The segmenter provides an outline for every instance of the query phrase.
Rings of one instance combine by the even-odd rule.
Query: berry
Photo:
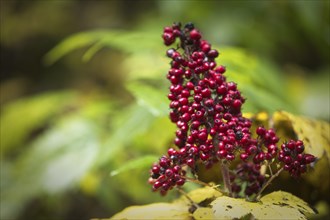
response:
[[[256,131],[257,135],[262,136],[264,136],[266,132],[266,129],[262,127],[258,127]]]
[[[218,51],[213,49],[214,50],[210,50],[208,53],[208,57],[213,58],[219,57],[217,56],[219,55]]]
[[[194,40],[199,40],[201,38],[201,34],[195,29],[194,29],[192,30],[191,30],[190,34],[190,38]]]

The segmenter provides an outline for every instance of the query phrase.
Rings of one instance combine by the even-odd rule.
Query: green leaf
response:
[[[120,174],[120,173],[130,171],[136,169],[143,168],[147,168],[151,166],[153,162],[155,162],[157,161],[159,157],[154,155],[147,155],[127,162],[118,169],[111,171],[110,176],[114,176]]]
[[[166,94],[161,92],[160,90],[152,87],[146,84],[141,83],[137,82],[134,81],[127,84],[127,88],[130,90],[137,100],[137,103],[141,105],[141,106],[145,106],[154,116],[162,116],[167,115],[169,111],[168,109],[168,105],[166,101]]]
[[[226,77],[228,78],[228,81],[234,81],[242,92],[243,96],[248,100],[243,107],[245,111],[251,111],[255,113],[259,111],[265,111],[273,112],[278,109],[284,109],[290,111],[295,111],[295,107],[290,100],[286,91],[287,87],[284,80],[280,76],[278,70],[272,65],[267,62],[263,59],[255,56],[242,49],[233,47],[218,47],[222,55],[218,58],[217,62],[227,67]]]
[[[135,206],[129,207],[125,209],[121,212],[111,217],[110,219],[123,219],[128,220],[133,219],[131,220],[142,219],[152,219],[156,220],[163,219],[174,219],[189,220],[191,219],[190,214],[187,209],[186,205],[182,204],[159,203],[155,203],[153,204],[141,206]]]
[[[128,74],[129,79],[139,79],[143,78],[144,79],[161,79],[165,82],[165,74],[168,70],[169,66],[169,62],[168,58],[163,55],[162,56],[163,52],[158,52],[158,50],[142,50],[129,54],[122,64],[124,72]]]
[[[95,31],[82,32],[71,36],[67,38],[61,42],[45,55],[44,61],[47,65],[51,65],[67,54],[77,49],[86,47],[90,46],[90,49],[88,49],[83,57],[83,60],[87,61],[98,51],[104,47],[113,47],[126,52],[136,52],[140,50],[154,50],[155,48],[159,48],[158,44],[158,40],[159,36],[155,33],[127,31],[117,30],[93,30]]]
[[[112,121],[113,131],[105,140],[102,145],[102,149],[100,152],[97,163],[99,164],[103,164],[111,160],[116,157],[117,153],[124,149],[136,136],[141,134],[146,131],[155,119],[148,109],[144,106],[134,104],[128,108],[121,111],[114,117],[115,121]]]
[[[2,191],[1,202],[3,206],[1,214],[1,219],[9,219],[14,218],[20,208],[30,199],[44,192],[53,193],[58,193],[75,185],[95,163],[98,154],[100,143],[95,131],[95,125],[76,114],[72,116],[65,117],[60,120],[50,129],[28,146],[26,152],[19,157],[15,163],[10,165],[10,170],[4,178],[10,180],[7,184],[1,185],[1,193]]]
[[[51,65],[61,58],[65,55],[77,49],[92,45],[105,37],[110,37],[108,38],[115,37],[119,33],[115,32],[110,32],[106,30],[96,30],[98,31],[88,32],[83,32],[75,34],[67,38],[60,43],[45,55],[44,60],[45,64],[50,65]]]
[[[59,92],[47,93],[40,95],[32,97],[21,99],[6,105],[1,109],[0,126],[0,131],[1,137],[0,139],[1,151],[3,155],[6,155],[8,151],[20,146],[27,140],[30,134],[34,129],[42,127],[46,121],[51,119],[51,117],[58,113],[68,105],[70,104],[76,95],[74,92],[64,91],[66,92]]]

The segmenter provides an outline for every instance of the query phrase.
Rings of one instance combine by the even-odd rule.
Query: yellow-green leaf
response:
[[[207,220],[214,219],[213,212],[213,210],[211,208],[207,207],[200,207],[202,208],[198,208],[193,214],[194,219],[197,220]]]
[[[237,198],[232,198],[224,196],[218,198],[211,203],[212,209],[214,214],[212,219],[226,219],[241,218],[247,215],[251,214],[257,219],[306,219],[306,214],[309,213],[315,214],[315,212],[309,207],[307,203],[300,199],[287,192],[277,191],[262,197],[260,202],[256,203],[250,202],[243,199]]]
[[[225,196],[222,196],[213,201],[211,204],[213,211],[214,214],[213,219],[227,219],[240,218],[251,213],[253,213],[253,211],[257,206],[259,204],[255,203],[249,202],[244,199],[238,198],[233,198]]]
[[[158,157],[154,155],[147,155],[140,158],[129,161],[125,164],[119,168],[115,170],[111,171],[110,176],[115,176],[123,172],[129,171],[134,169],[141,168],[145,167],[146,168],[151,166],[153,162],[157,161]]]
[[[261,198],[261,202],[265,204],[270,204],[279,206],[284,207],[282,206],[287,206],[291,208],[294,208],[304,213],[314,213],[313,209],[305,202],[301,199],[287,192],[281,191],[278,191],[268,194]]]
[[[46,93],[36,96],[17,100],[4,106],[1,110],[0,125],[0,135],[1,133],[0,143],[3,156],[5,155],[11,150],[16,147],[19,147],[25,144],[25,146],[31,132],[35,129],[41,127],[57,113],[66,107],[73,100],[76,95],[73,91],[64,91],[62,92],[56,92]]]
[[[189,207],[182,203],[172,203],[174,204],[168,203],[155,203],[153,204],[141,206],[132,206],[125,209],[122,212],[118,213],[110,218],[111,219],[131,220],[144,219],[151,219],[155,220],[162,219],[166,220],[171,219],[189,220],[191,219],[191,215],[188,211]]]
[[[165,100],[164,97],[165,97],[165,93],[163,93],[157,89],[151,86],[135,81],[134,81],[127,84],[127,87],[132,93],[136,98],[138,104],[146,107],[153,115],[158,116],[163,116],[168,114],[168,105]]]
[[[330,124],[324,121],[312,119],[307,117],[297,116],[287,112],[282,111],[280,112],[275,112],[272,119],[276,122],[281,121],[289,121],[292,125],[294,131],[299,139],[303,140],[305,144],[305,151],[316,156],[316,157],[321,158],[325,152],[329,160],[330,158]]]
[[[222,196],[222,193],[219,191],[211,187],[204,187],[192,191],[187,194],[196,204],[198,204],[206,200],[210,199],[214,199],[218,197]],[[190,204],[186,197],[182,196],[182,197],[175,201],[176,202],[185,202],[189,204]]]
[[[315,214],[314,210],[305,202],[299,198],[287,192],[277,191],[264,196],[259,202],[251,202],[241,198],[233,198],[225,196],[221,193],[211,187],[205,187],[191,191],[187,194],[193,202],[200,206],[191,214],[189,211],[191,204],[184,196],[172,203],[157,203],[141,206],[135,206],[129,207],[118,213],[109,219],[123,219],[127,220],[132,219],[193,219],[199,220],[214,219],[240,219],[249,215],[253,216],[257,219],[306,219],[306,214]],[[204,201],[210,201],[205,204]]]

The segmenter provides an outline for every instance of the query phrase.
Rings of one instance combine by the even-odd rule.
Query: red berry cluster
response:
[[[288,171],[292,177],[298,177],[303,173],[307,171],[307,165],[315,161],[316,159],[313,155],[309,154],[304,154],[304,146],[302,141],[301,140],[293,141],[295,140],[290,140],[290,141],[281,145],[281,149],[279,153],[278,159],[283,163],[284,163],[284,170]]]
[[[234,173],[230,176],[232,191],[235,197],[237,197],[239,193],[243,190],[245,195],[250,196],[253,194],[257,194],[260,190],[265,182],[265,176],[260,173],[260,165],[249,162],[247,163],[240,163],[237,167]],[[242,189],[242,186],[245,186],[245,189]]]
[[[250,144],[245,147],[243,153],[241,153],[240,157],[243,161],[247,161],[248,158],[252,157],[255,164],[259,164],[265,161],[266,160],[270,161],[275,158],[276,158],[278,151],[278,149],[276,145],[279,140],[279,139],[276,135],[275,131],[272,129],[266,130],[266,129],[262,127],[258,127],[256,130],[258,137],[257,139],[250,139]]]
[[[185,175],[188,167],[193,173],[197,168],[197,163],[202,164],[209,168],[214,164],[220,161],[233,161],[239,151],[241,160],[245,162],[252,160],[254,164],[259,165],[266,160],[271,161],[277,157],[278,151],[276,144],[279,140],[272,128],[268,130],[259,126],[256,131],[258,138],[252,138],[250,130],[252,124],[250,120],[242,116],[242,106],[245,101],[234,82],[227,82],[225,75],[226,68],[222,65],[217,66],[215,59],[219,55],[218,51],[212,48],[210,43],[203,39],[201,34],[191,22],[182,27],[180,23],[175,23],[169,27],[165,27],[162,37],[165,45],[169,46],[180,40],[175,48],[168,49],[166,54],[171,60],[171,67],[166,77],[171,83],[168,96],[170,111],[169,115],[172,122],[177,125],[176,137],[174,143],[178,148],[168,150],[168,155],[160,158],[158,163],[152,167],[150,181],[154,190],[158,190],[163,194],[175,186],[182,186],[186,181]],[[292,168],[290,163],[290,171],[297,168]],[[252,193],[256,191],[249,188]]]
[[[163,156],[159,159],[159,163],[154,165],[151,170],[152,172],[152,180],[158,179],[156,181],[152,181],[153,186],[153,190],[157,190],[160,189],[161,195],[165,195],[167,191],[171,189],[175,186],[181,186],[185,183],[185,179],[181,177],[184,176],[186,172],[185,170],[182,170],[182,166],[176,165],[174,157],[174,155],[176,151],[172,148],[171,147],[168,151],[170,158],[166,157],[168,156]]]

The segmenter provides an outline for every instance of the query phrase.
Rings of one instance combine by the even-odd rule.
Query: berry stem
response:
[[[261,196],[261,194],[270,184],[283,170],[284,169],[282,166],[282,168],[278,170],[275,174],[271,176],[268,180],[262,187],[256,196],[256,200],[259,201]]]
[[[187,177],[181,177],[183,178],[190,182],[191,182],[201,185],[205,186],[210,187],[222,193],[224,193],[218,188],[219,186],[220,185],[215,185],[206,183],[201,181],[200,180]]]
[[[268,163],[268,168],[270,172],[270,175],[273,176],[273,172],[271,167]]]
[[[207,183],[201,181],[197,179],[186,177],[183,176],[183,178],[190,182],[191,182],[201,185],[210,187],[214,187],[213,186]]]
[[[177,191],[182,194],[191,204],[193,206],[197,208],[200,206],[192,200],[185,191],[178,187],[175,189],[179,190]]]
[[[222,177],[223,177],[224,186],[224,190],[230,197],[232,196],[232,192],[231,188],[229,172],[228,166],[225,161],[222,160],[220,164],[221,168]]]

